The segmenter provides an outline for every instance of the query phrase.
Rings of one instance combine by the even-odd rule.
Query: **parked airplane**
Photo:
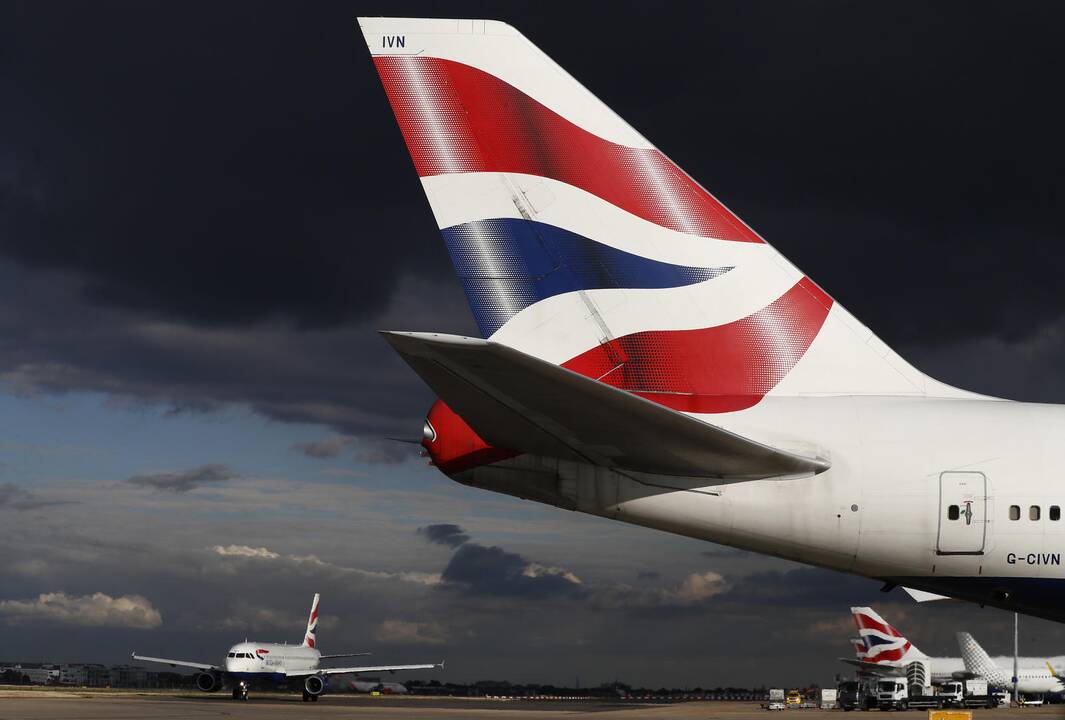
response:
[[[961,653],[961,657],[932,657],[925,654],[871,608],[867,607],[850,608],[862,641],[855,646],[857,659],[853,660],[844,658],[844,662],[857,666],[864,672],[880,675],[897,676],[913,674],[909,667],[915,662],[924,662],[929,683],[937,683],[970,677],[981,677],[993,686],[1005,689],[1012,688],[1013,658],[1004,656],[990,657],[976,642],[969,633],[959,632],[957,636]],[[1047,666],[1065,667],[1065,656],[1048,658],[1018,657],[1018,692],[1028,695],[1060,692],[1065,686]]]
[[[328,687],[328,679],[331,675],[441,668],[443,663],[404,665],[387,665],[323,668],[319,666],[322,659],[364,656],[370,653],[321,654],[317,647],[316,636],[319,614],[319,595],[315,593],[303,643],[296,645],[245,641],[230,648],[222,665],[218,665],[137,655],[133,653],[131,657],[136,660],[197,669],[195,682],[198,689],[205,692],[215,692],[226,686],[231,687],[233,699],[246,699],[250,686],[283,686],[294,680],[302,684],[304,701],[316,701]]]
[[[1060,516],[1065,495],[1056,479],[1065,463],[1065,411],[1059,406],[1004,401],[948,386],[919,372],[513,27],[490,20],[362,18],[360,27],[484,339],[393,331],[384,337],[440,398],[427,415],[423,444],[436,467],[460,483],[610,518],[1024,613],[1065,620],[1065,523]]]
[[[957,637],[965,668],[967,672],[986,679],[989,683],[1002,688],[1012,688],[1013,657],[990,657],[968,632],[958,632]],[[1065,682],[1060,679],[1054,665],[1060,668],[1065,667],[1065,657],[1058,657],[1039,660],[1032,658],[1018,658],[1017,683],[1019,693],[1026,695],[1042,695],[1048,693],[1058,693],[1065,689]]]

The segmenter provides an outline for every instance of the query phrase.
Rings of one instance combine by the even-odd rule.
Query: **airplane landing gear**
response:
[[[318,695],[313,695],[305,690],[304,689],[302,698],[303,702],[317,702],[319,697]]]
[[[248,701],[248,687],[246,683],[242,681],[233,687],[232,692],[232,700],[239,700]]]

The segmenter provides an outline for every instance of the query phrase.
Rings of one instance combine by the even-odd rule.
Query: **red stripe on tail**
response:
[[[833,300],[804,277],[786,293],[765,308],[747,317],[725,325],[693,330],[639,332],[612,340],[588,351],[563,364],[566,368],[679,411],[697,413],[719,413],[745,409],[758,403],[788,373],[807,351],[826,319]]]
[[[727,240],[760,243],[762,239],[658,150],[617,145],[581,128],[497,77],[462,63],[431,57],[401,56],[377,56],[374,61],[420,177],[459,172],[513,172],[551,178],[578,187],[626,211],[664,227],[691,234]]]

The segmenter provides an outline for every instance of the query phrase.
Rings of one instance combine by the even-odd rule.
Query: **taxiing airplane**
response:
[[[230,648],[222,665],[218,665],[137,655],[133,653],[131,657],[136,660],[197,669],[195,682],[198,689],[205,692],[215,692],[226,686],[231,687],[233,699],[247,699],[248,689],[253,686],[285,686],[294,681],[301,683],[304,701],[316,701],[328,688],[328,678],[333,675],[441,668],[443,663],[404,665],[386,665],[327,668],[320,667],[320,660],[362,656],[370,653],[322,654],[317,647],[316,634],[319,615],[319,595],[315,593],[303,643],[296,645],[245,641]]]
[[[513,27],[491,20],[361,18],[362,33],[483,337],[388,331],[384,337],[439,397],[425,423],[423,444],[436,467],[460,483],[574,510],[1052,619],[1065,620],[1065,523],[1060,516],[1065,494],[1057,478],[1065,464],[1065,410],[1060,406],[1003,401],[936,382],[908,363],[727,208]],[[726,112],[731,101],[708,84],[707,102]],[[596,32],[588,32],[586,52],[595,58]],[[655,87],[634,89],[654,103]]]
[[[927,673],[921,685],[975,677],[979,677],[996,687],[1004,689],[1012,688],[1013,658],[1005,656],[990,657],[968,632],[958,632],[957,637],[961,653],[961,657],[932,657],[923,653],[895,628],[870,607],[854,607],[851,611],[859,632],[860,640],[855,646],[857,659],[842,658],[844,662],[855,665],[864,672],[888,676],[911,676],[916,673],[911,667],[915,662],[925,667],[915,674]],[[1065,683],[1059,680],[1052,666],[1065,667],[1065,656],[1047,658],[1018,657],[1018,692],[1027,695],[1061,692],[1065,687]]]

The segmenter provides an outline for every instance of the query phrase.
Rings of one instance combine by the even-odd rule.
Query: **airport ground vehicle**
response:
[[[908,689],[904,678],[879,679],[876,684],[877,690],[877,707],[881,710],[906,710],[908,705]]]
[[[229,648],[223,666],[212,664],[137,655],[132,653],[133,659],[179,667],[188,667],[198,670],[195,680],[196,687],[203,692],[215,692],[228,685],[234,700],[247,700],[251,685],[291,687],[290,682],[301,687],[304,701],[316,701],[328,688],[328,680],[331,675],[440,668],[438,663],[411,665],[387,665],[328,668],[319,667],[322,659],[363,656],[369,653],[322,654],[317,647],[317,634],[320,595],[315,593],[303,641],[297,645],[245,641]]]
[[[987,681],[979,678],[951,681],[943,684],[940,690],[940,694],[945,700],[944,707],[971,708],[977,708],[981,707],[992,708],[998,706],[999,700],[993,688],[989,688]]]
[[[1058,477],[1065,464],[1065,407],[1005,401],[950,387],[917,370],[512,26],[487,19],[359,18],[361,30],[483,337],[388,331],[384,338],[440,397],[425,419],[423,446],[437,468],[460,483],[557,506],[1056,620],[1065,620],[1065,569],[1056,548],[1065,534]]]
[[[839,684],[837,688],[837,705],[846,711],[857,710],[868,710],[877,706],[876,680],[864,680],[846,681]]]
[[[797,690],[794,689],[787,692],[785,698],[785,704],[789,707],[799,707],[803,701],[803,695]]]

